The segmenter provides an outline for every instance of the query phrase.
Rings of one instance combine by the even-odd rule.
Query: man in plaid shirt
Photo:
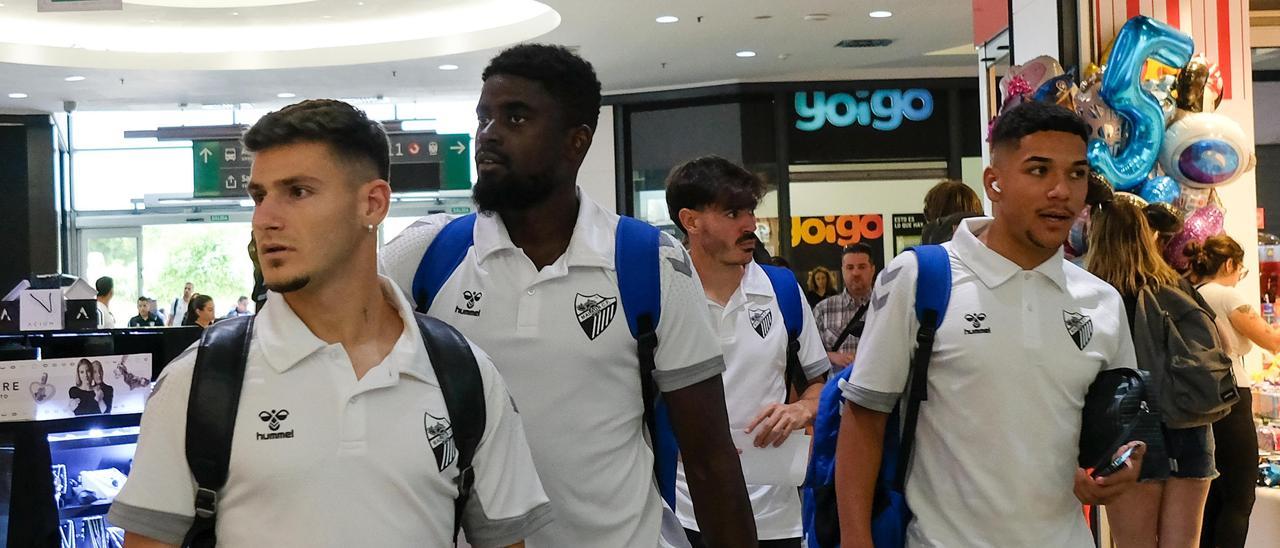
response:
[[[860,242],[845,247],[842,252],[841,272],[845,290],[820,302],[814,309],[815,320],[832,365],[833,375],[853,363],[860,331],[861,317],[869,300],[876,269],[872,256],[873,251],[869,245]],[[846,335],[842,335],[847,328],[853,332]]]

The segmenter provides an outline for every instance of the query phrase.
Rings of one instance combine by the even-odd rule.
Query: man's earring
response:
[[[371,233],[373,233],[375,228],[373,224],[368,224],[366,227],[368,232]]]

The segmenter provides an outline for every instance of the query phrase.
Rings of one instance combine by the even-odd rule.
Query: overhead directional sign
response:
[[[252,162],[252,153],[244,149],[238,140],[223,140],[193,141],[194,181],[194,197],[201,198],[247,197],[246,187],[249,181]]]
[[[470,136],[466,134],[438,134],[427,132],[394,133],[389,136],[390,180],[393,192],[398,193],[443,190],[470,190],[472,157]],[[194,198],[246,198],[252,163],[252,153],[244,149],[238,140],[193,141],[194,185]]]

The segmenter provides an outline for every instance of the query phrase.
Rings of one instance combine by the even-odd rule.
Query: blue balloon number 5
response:
[[[1138,16],[1128,21],[1121,30],[1114,44],[1102,78],[1100,96],[1126,123],[1129,129],[1127,142],[1121,144],[1120,150],[1114,154],[1104,140],[1094,137],[1088,145],[1088,160],[1093,170],[1102,175],[1118,190],[1129,190],[1144,182],[1156,164],[1165,128],[1164,115],[1157,99],[1141,87],[1141,77],[1146,59],[1153,59],[1169,66],[1181,68],[1189,61],[1194,45],[1191,37],[1164,23],[1144,16]]]

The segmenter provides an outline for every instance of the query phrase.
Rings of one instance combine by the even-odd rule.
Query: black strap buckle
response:
[[[205,488],[198,488],[195,497],[195,510],[196,516],[203,518],[210,518],[217,514],[217,492],[213,490]]]

